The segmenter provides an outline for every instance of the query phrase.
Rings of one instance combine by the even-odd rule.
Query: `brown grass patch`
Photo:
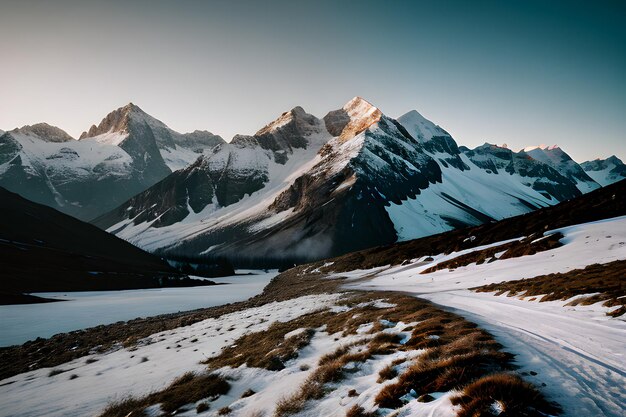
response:
[[[390,364],[385,367],[379,372],[379,377],[377,381],[377,383],[381,383],[385,381],[390,380],[394,378],[398,375],[398,373],[394,366]]]
[[[100,417],[143,417],[147,414],[143,411],[146,407],[144,401],[129,396],[122,399],[114,401],[107,406],[100,415]]]
[[[363,408],[357,405],[355,405],[349,409],[346,413],[346,417],[374,417],[378,415],[375,413],[370,412],[366,412]]]
[[[163,390],[153,393],[141,398],[128,397],[124,399],[113,403],[107,406],[100,417],[123,417],[133,413],[132,415],[141,416],[145,414],[143,410],[150,405],[161,404],[161,409],[166,412],[170,413],[174,412],[184,405],[197,402],[202,399],[218,397],[227,393],[230,389],[230,384],[223,378],[215,374],[203,374],[199,375],[189,371],[173,381],[172,384]]]
[[[198,414],[209,410],[210,408],[210,406],[208,402],[205,401],[200,403],[196,406],[196,411]]]
[[[448,312],[434,312],[430,309],[424,309],[422,314],[425,319],[414,326],[411,339],[406,343],[405,348],[414,348],[427,349],[398,378],[398,382],[384,387],[374,400],[380,407],[397,408],[403,405],[400,398],[412,390],[419,396],[435,392],[447,391],[464,386],[476,378],[495,372],[512,368],[513,355],[499,351],[503,347],[494,340],[490,334],[460,317]]]
[[[248,389],[244,392],[243,392],[240,398],[246,398],[251,396],[257,393],[255,391],[251,389]]]
[[[496,402],[501,409],[503,415],[512,416],[541,417],[560,413],[559,407],[546,401],[540,392],[517,376],[504,373],[497,373],[480,378],[465,387],[459,396],[452,398],[453,404],[462,406],[457,417],[472,417],[480,415],[492,415],[491,409]]]
[[[423,274],[431,273],[438,270],[447,269],[453,269],[474,263],[479,264],[495,261],[499,259],[506,259],[530,255],[540,252],[550,250],[562,246],[560,240],[564,236],[560,233],[555,233],[542,238],[534,243],[531,243],[539,238],[534,234],[519,241],[512,242],[489,248],[468,253],[437,264],[421,272]],[[494,256],[501,251],[505,251],[498,259]]]
[[[608,314],[617,317],[626,312],[626,260],[621,260],[603,264],[594,264],[582,269],[573,270],[565,273],[557,273],[539,276],[534,278],[504,282],[473,288],[476,292],[490,292],[497,291],[498,296],[507,291],[512,296],[523,293],[524,297],[544,295],[539,302],[569,299],[574,296],[581,295],[599,293],[594,295],[576,300],[567,305],[589,305],[597,302],[604,301],[603,305],[608,307],[619,306],[621,307]]]
[[[308,345],[315,332],[312,328],[308,328],[302,332],[287,338],[284,336],[290,332],[311,325],[317,327],[321,325],[321,321],[312,314],[285,323],[281,322],[275,322],[265,331],[257,332],[245,335],[236,340],[232,346],[224,348],[219,356],[209,359],[204,362],[212,368],[227,366],[235,368],[245,364],[249,367],[263,368],[274,371],[284,369],[286,362],[297,357],[299,350]]]
[[[303,410],[308,401],[323,398],[333,387],[329,384],[343,381],[355,368],[345,366],[350,363],[363,363],[374,356],[391,354],[401,351],[425,350],[399,375],[395,375],[395,366],[405,360],[400,359],[381,371],[379,378],[386,380],[397,377],[398,381],[383,388],[375,400],[380,407],[396,408],[402,405],[399,398],[413,389],[420,395],[457,388],[461,389],[477,379],[512,368],[512,355],[500,351],[501,347],[486,331],[452,313],[440,310],[428,302],[413,297],[391,293],[351,293],[345,303],[353,307],[350,311],[336,313],[325,311],[309,314],[285,323],[275,323],[266,331],[244,335],[218,356],[207,361],[208,367],[237,366],[244,365],[269,369],[283,369],[285,362],[297,356],[300,349],[310,342],[314,329],[326,324],[329,334],[355,335],[361,325],[373,323],[376,331],[339,347],[323,356],[315,368],[296,392],[277,401],[275,416],[280,417],[295,414]],[[173,412],[183,405],[211,397],[205,392],[194,393],[206,384],[198,384],[199,376],[186,373],[163,392],[153,394],[142,400],[133,400],[130,405],[138,405],[136,411],[142,411],[147,405],[161,403],[164,411]],[[410,332],[411,338],[404,344],[400,344],[400,336],[382,331],[386,327],[379,323],[382,319],[394,322],[412,323],[403,333]],[[395,305],[385,308],[375,308],[370,303],[380,298]],[[300,328],[308,330],[286,339],[285,334]]]

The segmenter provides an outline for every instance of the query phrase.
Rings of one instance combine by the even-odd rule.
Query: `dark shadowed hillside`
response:
[[[0,291],[3,303],[16,302],[17,297],[12,301],[12,295],[31,292],[48,291],[111,290],[178,286],[205,285],[211,281],[193,280],[173,269],[165,262],[123,240],[53,209],[27,200],[0,187]]]
[[[355,269],[364,269],[391,264],[396,265],[406,261],[424,256],[461,250],[519,237],[532,235],[541,236],[544,231],[577,224],[626,215],[626,179],[565,202],[518,216],[474,227],[461,229],[410,241],[383,246],[352,253],[333,259],[332,271],[349,271]]]

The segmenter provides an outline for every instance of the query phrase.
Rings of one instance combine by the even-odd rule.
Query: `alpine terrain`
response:
[[[559,148],[515,151],[488,143],[471,150],[460,146],[446,131],[412,110],[395,120],[362,98],[356,97],[320,119],[297,107],[285,113],[252,136],[237,136],[229,143],[219,144],[185,168],[175,172],[108,213],[94,220],[95,224],[147,250],[167,254],[191,254],[210,257],[227,257],[239,265],[290,265],[297,262],[315,260],[373,246],[422,237],[461,227],[499,220],[577,197],[601,186]]]

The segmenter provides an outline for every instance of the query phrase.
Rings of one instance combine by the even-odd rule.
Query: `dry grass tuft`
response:
[[[375,413],[370,412],[366,412],[363,408],[357,405],[355,405],[349,409],[346,413],[346,417],[374,417],[378,415]]]
[[[257,393],[255,391],[251,389],[248,389],[244,392],[243,392],[240,398],[246,398],[251,396]]]
[[[197,413],[201,413],[210,409],[210,407],[209,403],[205,401],[200,403],[196,406],[196,411]]]
[[[53,369],[48,373],[48,377],[52,377],[60,374],[63,373],[67,372],[69,370],[63,369]]]
[[[285,368],[285,362],[297,357],[299,350],[308,345],[315,332],[311,327],[318,327],[322,325],[320,318],[314,313],[285,323],[279,322],[273,323],[266,331],[253,333],[242,336],[234,342],[235,347],[224,348],[219,356],[211,358],[204,362],[212,368],[227,366],[235,368],[245,364],[249,367],[254,367],[277,371]],[[285,334],[303,327],[308,327],[305,331],[285,339]]]
[[[100,415],[100,417],[144,417],[147,415],[144,411],[147,406],[144,401],[130,396],[124,398],[113,402],[108,405],[107,406]]]
[[[137,398],[129,397],[111,404],[104,411],[99,417],[124,417],[131,413],[143,413],[146,407],[156,404],[161,404],[161,409],[168,413],[173,413],[186,404],[193,403],[206,398],[214,398],[227,393],[230,389],[230,385],[225,379],[218,375],[214,374],[203,374],[199,375],[192,372],[187,372],[172,382],[167,388],[138,399]],[[144,414],[132,414],[139,416]]]
[[[504,373],[499,373],[483,377],[467,385],[459,396],[452,398],[453,404],[462,406],[457,417],[472,417],[480,415],[492,415],[492,408],[496,402],[502,410],[502,415],[512,416],[539,417],[558,414],[561,410],[556,406],[546,401],[540,392],[517,376]]]
[[[291,396],[283,398],[277,401],[277,405],[275,411],[275,417],[281,417],[295,414],[302,410],[306,401],[302,396],[296,395]]]
[[[199,375],[189,372],[176,379],[169,387],[164,390],[157,393],[151,394],[148,398],[149,404],[155,404],[160,403],[162,411],[173,412],[182,406],[189,403],[194,403],[205,398],[211,398],[226,394],[230,389],[230,384],[223,378],[215,374],[209,374]]]
[[[379,378],[377,379],[377,383],[381,383],[385,381],[390,380],[394,378],[398,375],[398,373],[392,364],[390,364],[383,368],[379,373]]]

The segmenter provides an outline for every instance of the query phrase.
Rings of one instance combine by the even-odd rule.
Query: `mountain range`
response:
[[[83,220],[90,220],[118,206],[175,171],[194,161],[202,151],[223,142],[222,138],[207,132],[198,131],[186,134],[179,134],[145,113],[138,107],[131,103],[112,112],[104,118],[98,126],[93,126],[76,140],[59,128],[43,123],[27,126],[2,133],[0,137],[0,186],[17,193],[28,199],[54,208]]]
[[[448,132],[412,110],[395,120],[361,97],[357,97],[320,119],[297,107],[283,114],[251,136],[237,135],[228,143],[210,132],[178,133],[132,104],[114,111],[75,140],[60,129],[45,125],[26,126],[0,135],[0,186],[83,219],[93,219],[94,224],[147,250],[166,255],[186,255],[229,258],[239,265],[282,265],[325,258],[373,246],[422,237],[457,228],[496,221],[568,200],[626,177],[626,166],[616,157],[578,164],[557,146],[530,147],[518,152],[487,143],[472,150],[458,145]]]

